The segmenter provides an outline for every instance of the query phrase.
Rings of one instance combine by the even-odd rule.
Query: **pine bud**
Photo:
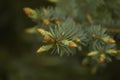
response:
[[[75,42],[80,42],[81,41],[78,37],[77,39],[76,37]]]
[[[114,54],[118,53],[118,51],[114,49],[109,49],[111,50],[107,50],[106,53],[113,54]]]
[[[103,37],[102,40],[108,43],[114,44],[115,42],[116,41],[108,36],[107,37]]]
[[[97,36],[94,34],[90,35],[94,38]]]
[[[94,56],[99,53],[97,52],[99,51],[93,51],[87,54],[89,55],[86,56]]]
[[[105,58],[101,57],[99,59],[100,62],[104,62]]]
[[[70,48],[71,47],[77,47],[77,44],[75,42],[71,41],[69,43]]]
[[[47,45],[45,46],[41,46],[37,51],[37,53],[41,53],[45,51],[47,51],[53,47],[52,45]]]
[[[43,35],[45,35],[46,31],[44,29],[40,28],[39,27],[38,32],[39,32]]]
[[[50,21],[47,19],[42,19],[43,24],[47,25],[46,26],[50,25]]]
[[[110,38],[108,39],[108,43],[115,43],[116,41],[114,39]]]
[[[118,51],[116,50],[112,50],[113,55],[114,54],[118,53]]]
[[[103,55],[100,55],[99,61],[102,62],[106,61],[105,60],[105,55],[101,54]]]
[[[29,28],[25,29],[25,33],[26,32],[30,34],[32,34],[36,33],[36,28],[34,26],[33,28]]]
[[[93,23],[92,18],[89,12],[87,12],[86,16],[90,24],[92,24]]]
[[[53,21],[54,23],[60,25],[58,24],[62,24],[61,23],[58,18],[54,18]]]
[[[27,7],[23,8],[23,9],[26,15],[29,15],[27,16],[33,19],[36,19],[37,17],[37,12],[34,10],[28,7]]]
[[[52,40],[50,36],[45,36],[44,38],[45,42],[46,40],[47,42]]]
[[[62,23],[59,21],[55,21],[55,23],[59,25],[60,24]]]
[[[71,47],[77,47],[77,44],[75,42],[66,40],[64,40],[61,42],[65,45],[67,45]]]
[[[37,50],[37,53],[41,53],[45,51],[45,49],[41,47]]]

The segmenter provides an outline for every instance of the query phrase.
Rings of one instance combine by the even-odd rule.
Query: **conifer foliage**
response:
[[[34,29],[35,33],[40,34],[38,37],[41,36],[42,44],[43,44],[36,52],[42,54],[46,53],[54,55],[65,56],[70,56],[76,54],[78,54],[83,55],[82,53],[84,53],[83,59],[83,63],[85,60],[100,63],[106,63],[112,61],[112,58],[119,59],[120,55],[120,47],[118,43],[119,43],[119,37],[115,38],[116,34],[119,35],[120,31],[119,32],[120,26],[120,8],[117,7],[120,5],[120,0],[48,0],[56,4],[56,6],[42,7],[38,9],[34,9],[27,7],[23,8],[26,15],[36,23],[35,27],[30,29]],[[113,4],[111,4],[112,2],[113,1]]]

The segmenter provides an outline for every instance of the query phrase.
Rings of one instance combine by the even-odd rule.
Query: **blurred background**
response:
[[[75,56],[66,57],[62,57],[39,55],[36,52],[36,50],[41,46],[39,45],[40,41],[37,41],[37,35],[33,34],[27,34],[25,31],[25,29],[32,27],[36,24],[34,23],[24,14],[23,9],[25,7],[39,8],[40,6],[44,6],[55,5],[52,3],[50,3],[45,0],[0,0],[0,80],[114,80],[120,80],[120,65],[119,61],[114,61],[106,66],[101,66],[97,72],[95,72],[95,68],[86,66],[82,66],[80,63],[80,61],[79,57]]]

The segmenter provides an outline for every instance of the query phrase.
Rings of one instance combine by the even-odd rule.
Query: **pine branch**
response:
[[[51,54],[56,54],[61,56],[66,55],[71,55],[79,53],[81,55],[82,55],[81,52],[85,53],[85,55],[83,61],[87,58],[87,60],[94,61],[98,63],[104,63],[112,61],[112,60],[111,56],[116,58],[120,53],[119,49],[116,48],[117,43],[116,42],[111,36],[112,35],[107,34],[107,32],[114,33],[120,33],[119,25],[118,28],[106,27],[105,23],[109,23],[117,21],[117,19],[113,18],[112,13],[113,12],[108,9],[109,8],[108,4],[106,7],[105,2],[106,1],[101,0],[78,0],[80,1],[74,0],[70,1],[68,0],[63,1],[60,1],[60,5],[58,2],[56,5],[56,7],[52,7],[44,8],[45,7],[38,9],[24,8],[25,13],[27,14],[29,18],[30,18],[35,22],[37,23],[36,28],[43,38],[43,45],[36,51],[39,53],[47,52]],[[78,25],[76,21],[76,20],[81,21],[81,25]],[[78,2],[81,2],[82,5],[79,6]],[[90,4],[96,1],[97,3],[93,5],[94,4]],[[118,14],[118,11],[113,11],[114,13],[117,12]],[[64,5],[65,7],[61,6]],[[92,27],[87,27],[89,26],[91,26]],[[65,3],[68,2],[68,4]],[[71,10],[69,9],[70,7],[71,9]]]

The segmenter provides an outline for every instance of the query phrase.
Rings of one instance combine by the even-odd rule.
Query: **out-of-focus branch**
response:
[[[84,6],[86,10],[86,17],[89,23],[92,24],[93,23],[93,19],[90,12],[88,8],[87,1],[85,0],[83,0]]]

